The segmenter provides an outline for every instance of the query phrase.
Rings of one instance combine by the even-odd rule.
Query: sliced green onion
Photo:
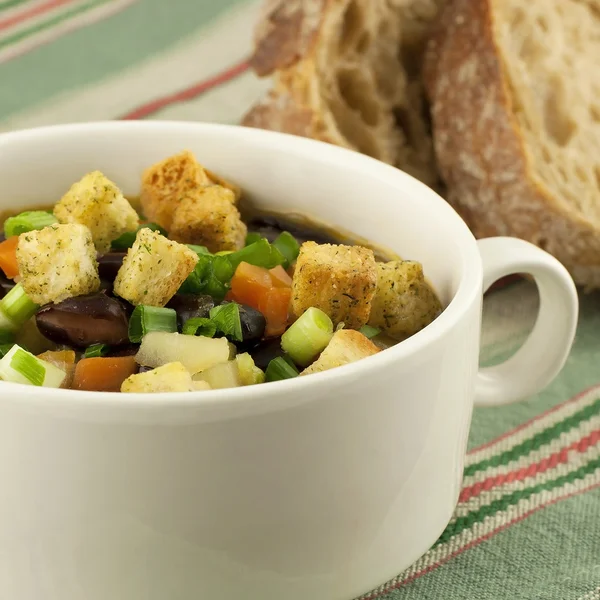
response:
[[[39,230],[58,222],[54,215],[45,211],[27,211],[8,218],[4,223],[4,232],[6,237],[16,236],[34,230]]]
[[[157,224],[153,223],[147,223],[139,226],[136,231],[125,232],[111,243],[112,249],[121,250],[131,248],[135,241],[138,232],[142,229],[147,228],[157,232],[166,237],[168,232]]]
[[[217,306],[211,309],[209,315],[211,319],[216,326],[218,330],[231,340],[236,341],[243,341],[240,313],[238,304],[234,302],[229,303]]]
[[[285,259],[284,268],[288,268],[298,257],[300,250],[300,245],[294,236],[285,230],[274,240],[272,245],[282,254]]]
[[[196,317],[187,320],[184,324],[181,332],[186,335],[196,335],[213,338],[217,331],[217,325],[212,320],[207,318]]]
[[[139,305],[135,307],[129,321],[129,338],[132,343],[139,343],[146,334],[150,332],[160,331],[172,333],[177,332],[177,312],[173,309],[156,307],[144,305]]]
[[[299,375],[298,370],[283,357],[277,357],[269,362],[265,374],[265,381],[269,382],[293,378]]]
[[[186,246],[200,256],[201,255],[209,255],[211,254],[208,249],[204,246],[188,244]]]
[[[237,363],[240,379],[242,385],[253,385],[265,382],[265,373],[255,365],[253,358],[247,353],[243,353],[238,355],[237,355],[235,359]]]
[[[264,237],[259,240],[249,245],[242,249],[227,256],[235,271],[241,262],[246,262],[252,265],[270,269],[282,264],[285,262],[285,258],[278,249],[270,244]]]
[[[107,344],[97,343],[99,344],[94,344],[90,346],[85,350],[84,354],[84,358],[88,358],[101,357],[105,356],[110,352],[110,348]]]
[[[215,277],[221,282],[225,284],[229,282],[234,275],[235,269],[230,261],[227,256],[215,256],[211,263],[212,267],[212,271]]]
[[[67,374],[61,369],[47,362],[42,360],[15,344],[3,357],[0,361],[0,379],[11,382],[37,386],[52,387],[60,387]]]
[[[328,345],[333,335],[333,324],[329,316],[318,308],[311,307],[304,312],[289,328],[281,337],[281,347],[292,359],[295,363],[301,366],[308,366]]]
[[[375,327],[369,326],[370,325],[365,325],[359,329],[359,332],[369,339],[371,339],[375,337],[381,333],[381,330]]]
[[[4,357],[13,347],[15,343],[2,343],[4,344],[0,344],[0,359]]]
[[[220,251],[215,253],[215,256],[224,256],[235,253],[233,252],[235,251],[231,251],[227,250],[228,251]]]
[[[21,284],[16,284],[0,302],[0,311],[14,326],[14,328],[19,328],[37,312],[39,306],[30,299],[25,292]],[[1,323],[2,319],[0,319],[0,327],[3,328]]]
[[[262,237],[260,233],[252,232],[247,234],[245,242],[245,246],[248,246],[263,239],[263,235]]]

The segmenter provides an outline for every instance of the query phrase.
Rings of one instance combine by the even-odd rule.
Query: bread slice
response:
[[[268,0],[256,32],[256,47],[251,63],[259,76],[273,76],[273,88],[243,119],[243,125],[280,131],[317,139],[356,150],[399,167],[433,187],[438,183],[426,106],[419,72],[426,36],[439,8],[447,0]]]
[[[454,0],[444,11],[429,42],[423,74],[432,108],[436,154],[441,174],[447,186],[447,199],[456,207],[477,237],[509,235],[525,238],[550,252],[567,266],[577,283],[592,288],[600,288],[600,69],[596,66],[600,50],[600,2],[596,0]]]

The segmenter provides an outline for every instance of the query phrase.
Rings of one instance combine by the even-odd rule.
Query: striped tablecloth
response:
[[[509,407],[475,410],[463,492],[453,520],[434,547],[412,567],[364,597],[369,599],[600,600],[600,306],[599,296],[582,296],[582,315],[575,348],[561,376],[544,393]],[[246,61],[251,45],[252,28],[259,6],[256,1],[232,0],[0,0],[0,131],[54,123],[109,119],[159,119],[202,120],[235,123],[268,85],[250,73]],[[524,282],[494,293],[486,299],[482,361],[490,364],[509,355],[529,331],[537,306],[537,292]]]

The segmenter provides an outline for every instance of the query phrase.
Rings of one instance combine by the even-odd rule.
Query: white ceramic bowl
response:
[[[420,260],[447,307],[433,324],[400,345],[355,364],[305,378],[246,388],[181,395],[127,395],[51,390],[0,383],[0,598],[23,600],[349,600],[392,577],[423,554],[444,529],[457,502],[473,402],[504,403],[534,393],[549,382],[563,366],[572,343],[577,315],[577,299],[573,283],[563,268],[544,252],[516,239],[493,239],[477,243],[456,213],[432,191],[400,171],[364,156],[308,140],[243,128],[188,123],[132,122],[61,126],[0,135],[0,208],[23,208],[58,200],[73,182],[90,170],[100,169],[131,195],[138,193],[143,168],[187,147],[209,168],[236,181],[263,208],[300,210],[396,250],[402,257]],[[539,284],[542,308],[534,332],[520,352],[506,364],[478,373],[482,290],[504,274],[530,272]]]

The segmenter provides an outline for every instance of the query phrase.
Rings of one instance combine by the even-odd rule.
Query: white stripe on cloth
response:
[[[569,417],[595,402],[600,396],[600,387],[595,387],[565,403],[557,409],[547,415],[543,415],[533,420],[524,427],[513,433],[496,441],[480,450],[476,449],[469,453],[466,459],[465,465],[470,466],[497,454],[511,449],[544,430]]]

